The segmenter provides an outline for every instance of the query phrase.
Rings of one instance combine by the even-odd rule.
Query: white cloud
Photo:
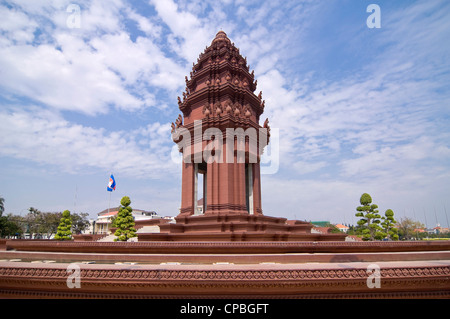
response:
[[[32,41],[34,37],[33,33],[39,25],[34,21],[29,19],[27,15],[15,9],[7,9],[6,7],[0,6],[0,15],[2,18],[0,22],[0,29],[3,34],[3,41],[9,39],[13,39],[15,43],[28,43]]]
[[[292,167],[295,171],[301,175],[315,172],[319,170],[327,165],[327,162],[323,161],[318,162],[314,162],[296,161],[292,166]]]
[[[215,34],[215,30],[207,29],[210,25],[193,14],[191,12],[179,9],[177,4],[171,0],[155,0],[150,2],[154,5],[159,16],[170,29],[172,32],[168,39],[170,46],[178,55],[186,60],[188,64],[195,62],[199,55],[209,43],[207,39],[209,39]]]
[[[0,26],[6,36],[0,43],[0,67],[2,74],[0,78],[0,87],[19,98],[23,96],[58,110],[70,110],[93,115],[107,112],[112,107],[131,111],[158,105],[155,101],[155,92],[160,89],[168,90],[172,93],[182,85],[184,76],[183,68],[168,58],[158,46],[154,44],[150,38],[138,37],[134,43],[125,29],[122,19],[127,18],[133,20],[148,33],[154,31],[156,38],[161,31],[157,28],[153,28],[148,20],[132,11],[121,1],[107,2],[94,1],[81,4],[81,29],[72,29],[67,26],[66,19],[70,13],[65,12],[65,2],[49,3],[32,6],[22,5],[23,12],[18,6],[10,9],[1,5],[0,8],[7,18]],[[40,35],[36,38],[32,33],[38,30]],[[10,23],[16,19],[19,24]]]
[[[128,17],[136,22],[140,30],[144,32],[146,36],[153,38],[159,38],[161,35],[162,31],[162,27],[147,17],[145,17],[139,14],[129,7],[127,7],[126,11]]]
[[[158,178],[176,172],[176,165],[170,161],[170,148],[164,145],[166,140],[170,140],[169,123],[164,124],[154,123],[142,129],[131,131],[118,131],[108,132],[103,129],[96,129],[70,123],[51,112],[41,110],[39,113],[14,110],[14,111],[0,113],[0,120],[3,124],[0,130],[1,139],[0,144],[0,155],[28,160],[46,165],[51,165],[69,173],[84,172],[95,169],[113,170],[128,176],[152,178]]]
[[[153,86],[164,88],[172,92],[181,86],[184,75],[183,69],[164,55],[156,45],[146,38],[138,37],[135,43],[131,40],[128,34],[122,32],[117,34],[109,34],[99,38],[93,39],[90,43],[95,50],[97,54],[101,56],[101,60],[106,66],[120,75],[126,85],[132,85],[136,83],[145,82]],[[111,48],[115,48],[112,52]]]
[[[89,50],[84,44],[80,44],[80,40],[66,35],[59,35],[58,42],[61,46],[61,51],[50,45],[40,45],[36,47],[30,45],[20,46],[13,46],[0,48],[0,63],[3,75],[0,81],[0,86],[17,95],[23,95],[57,109],[73,110],[89,114],[102,113],[106,112],[108,105],[113,104],[130,109],[136,109],[142,106],[142,102],[136,97],[128,93],[124,88],[119,77],[99,62],[99,56]]]

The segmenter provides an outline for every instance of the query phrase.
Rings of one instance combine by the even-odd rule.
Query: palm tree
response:
[[[0,215],[1,217],[4,211],[4,201],[5,201],[3,197],[0,197]]]

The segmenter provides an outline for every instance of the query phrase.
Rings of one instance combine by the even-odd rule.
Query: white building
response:
[[[112,221],[117,215],[120,207],[113,207],[115,208],[106,209],[99,213],[98,212],[98,217],[96,221],[93,221],[92,225],[93,233],[98,234],[107,234],[110,230]],[[142,220],[146,220],[156,218],[162,218],[154,211],[147,211],[139,209],[133,209],[132,214],[135,221]]]
[[[336,224],[335,227],[339,229],[341,231],[345,233],[347,233],[349,229],[350,228],[342,224]]]

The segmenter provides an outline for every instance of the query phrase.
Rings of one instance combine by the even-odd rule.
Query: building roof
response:
[[[99,216],[103,216],[107,214],[108,214],[108,210],[110,213],[116,211],[114,212],[118,212],[118,211],[120,207],[120,206],[117,207],[112,207],[108,209],[108,208],[102,211],[97,214]]]
[[[107,212],[101,215],[99,215],[99,217],[103,217],[116,215],[118,212],[117,210],[114,211],[110,210],[109,213]]]
[[[109,216],[117,214],[120,208],[120,206],[116,207],[109,208],[109,212],[108,214],[108,209],[106,209],[102,211],[97,214],[99,217],[104,216]],[[154,211],[148,211],[140,209],[134,209],[133,207],[133,212],[135,213],[139,212],[143,213],[156,214],[156,212]]]
[[[311,221],[311,225],[312,224],[319,227],[329,227],[327,226],[331,223],[328,221]]]

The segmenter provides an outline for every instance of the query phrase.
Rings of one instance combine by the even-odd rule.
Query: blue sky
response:
[[[116,178],[117,188],[111,197],[112,206],[117,205],[123,195],[131,196],[132,207],[157,211],[162,215],[177,216],[181,193],[180,180],[181,168],[171,160],[170,124],[179,114],[177,99],[184,90],[184,77],[189,75],[192,64],[221,28],[225,31],[255,72],[266,106],[262,120],[268,117],[272,128],[279,128],[279,171],[262,176],[263,211],[265,215],[356,224],[354,215],[361,193],[368,192],[382,212],[391,207],[399,218],[408,216],[433,226],[438,222],[447,227],[446,209],[450,213],[450,3],[446,1],[344,1],[248,1],[175,1],[171,0],[137,1],[116,0],[112,1],[17,1],[0,2],[0,195],[5,198],[6,212],[24,215],[30,206],[46,211],[88,212],[92,217],[108,206],[109,196],[106,187],[111,171]],[[373,2],[381,8],[381,28],[368,28],[366,7]],[[79,7],[79,27],[72,28],[68,20],[75,11],[67,10],[71,3]]]

